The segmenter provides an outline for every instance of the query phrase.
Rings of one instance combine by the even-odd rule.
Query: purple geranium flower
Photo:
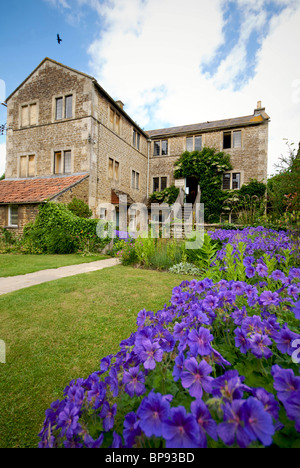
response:
[[[239,348],[241,353],[246,354],[249,348],[249,340],[248,340],[246,332],[239,328],[238,328],[234,330],[235,338],[235,346]]]
[[[295,421],[296,422],[295,427],[298,432],[300,432],[300,390],[294,392],[289,396],[285,402],[285,407],[288,418]]]
[[[276,305],[276,307],[279,303],[279,297],[278,293],[270,291],[264,291],[261,295],[259,299],[260,304],[265,305],[263,306]]]
[[[193,329],[189,332],[188,337],[188,343],[190,347],[191,353],[196,356],[199,354],[202,356],[210,354],[211,350],[211,346],[210,343],[213,339],[213,335],[209,332],[209,330],[203,327],[201,327],[198,332],[196,329]]]
[[[178,381],[180,379],[182,371],[183,371],[185,358],[183,353],[179,353],[177,357],[175,359],[175,363],[173,371],[173,375],[174,381]]]
[[[276,343],[277,345],[278,350],[282,352],[284,354],[286,353],[291,356],[294,350],[292,346],[293,341],[300,337],[300,335],[298,335],[290,330],[286,327],[284,327],[279,331],[281,332],[273,332],[272,337]]]
[[[272,345],[272,341],[269,339],[267,335],[263,335],[256,333],[256,334],[252,335],[250,339],[249,338],[250,349],[254,356],[258,358],[263,358],[267,359],[273,354],[271,350],[267,346]]]
[[[262,263],[259,263],[256,267],[256,272],[260,275],[258,276],[265,277],[268,275],[268,269],[266,265]]]
[[[269,446],[272,442],[272,437],[275,432],[272,420],[272,416],[264,410],[264,406],[262,402],[253,397],[249,397],[245,402],[242,407],[242,418],[245,423],[245,429],[247,433],[251,439],[253,441],[258,439],[264,446]]]
[[[290,397],[292,393],[300,391],[300,377],[296,377],[292,369],[284,369],[277,365],[273,365],[272,368],[271,373],[274,379],[274,388],[277,392],[278,399],[284,403]]]
[[[193,415],[187,413],[183,405],[175,408],[171,408],[170,413],[170,420],[164,422],[162,426],[162,434],[166,441],[166,448],[198,448],[199,431],[199,427]]]
[[[243,295],[243,294],[245,290],[245,284],[241,281],[235,281],[232,285],[232,290],[234,294],[240,296],[238,295]]]
[[[125,383],[125,391],[132,397],[133,397],[135,393],[137,397],[145,393],[145,384],[144,386],[145,378],[143,372],[139,371],[139,366],[135,367],[131,367],[128,371],[124,371],[123,380],[124,385]]]
[[[184,388],[188,388],[190,395],[196,398],[202,398],[203,390],[210,394],[212,387],[212,382],[213,378],[208,376],[212,372],[212,368],[204,359],[198,364],[197,360],[193,357],[186,360],[184,364],[184,368],[187,369],[182,372],[181,377],[182,384]]]
[[[284,282],[284,281],[286,278],[284,273],[280,270],[277,270],[273,271],[271,275],[269,276],[276,281],[279,281]]]
[[[156,366],[156,362],[161,362],[163,357],[163,351],[157,342],[151,342],[151,341],[147,339],[143,341],[142,346],[143,348],[140,353],[140,357],[143,362],[145,369],[149,369],[151,370],[155,368]]]
[[[235,399],[242,399],[244,391],[250,391],[250,388],[243,384],[243,381],[246,379],[242,376],[240,376],[237,370],[230,370],[225,372],[222,376],[215,378],[212,385],[213,388],[212,393],[213,397],[222,398],[225,400],[231,401]]]
[[[294,306],[292,310],[294,312],[295,316],[296,319],[300,320],[300,300],[298,301],[294,304]]]
[[[206,405],[202,400],[196,400],[191,403],[191,411],[197,422],[199,427],[199,441],[198,448],[207,448],[207,440],[206,433],[213,439],[216,441],[218,440],[217,423],[213,419]]]
[[[155,393],[152,391],[148,396],[144,398],[140,406],[137,411],[137,415],[140,419],[139,423],[140,427],[147,437],[151,437],[153,435],[157,437],[162,437],[162,425],[168,418],[170,409],[170,405],[168,401],[162,397],[161,393]]]
[[[244,403],[244,400],[233,400],[231,403],[227,402],[222,407],[224,414],[224,422],[220,423],[218,427],[218,435],[226,445],[230,446],[237,442],[241,448],[245,448],[249,446],[251,442],[251,438],[244,428],[244,422],[242,418],[242,413],[241,409]]]
[[[59,413],[58,420],[58,428],[62,428],[61,435],[66,435],[67,439],[72,439],[72,437],[80,432],[81,428],[80,424],[78,423],[79,417],[79,409],[72,404],[69,406],[65,406],[64,410]]]
[[[268,392],[263,388],[255,388],[253,392],[253,396],[257,399],[262,402],[265,411],[272,415],[273,418],[277,420],[279,412],[280,406],[278,402],[275,398],[274,395]]]
[[[254,277],[255,275],[256,270],[255,270],[254,266],[250,265],[246,267],[245,272],[247,277],[250,278]]]
[[[141,434],[141,430],[135,412],[130,412],[125,416],[124,425],[123,435],[126,446],[128,448],[132,447],[132,446],[135,442],[135,438]]]

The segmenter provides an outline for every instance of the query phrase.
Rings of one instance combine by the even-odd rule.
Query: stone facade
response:
[[[56,201],[67,203],[74,197],[80,198],[89,204],[95,217],[99,217],[99,203],[112,203],[112,194],[113,190],[125,193],[132,202],[145,203],[154,186],[154,179],[161,181],[161,187],[174,184],[174,162],[187,148],[187,138],[201,137],[203,145],[225,151],[230,154],[234,172],[240,173],[240,184],[249,182],[253,178],[266,181],[267,171],[268,117],[260,103],[252,116],[202,124],[184,126],[146,132],[140,128],[125,111],[123,103],[112,99],[93,77],[46,58],[16,90],[7,98],[7,154],[6,179],[53,177],[69,174],[85,174],[90,175],[83,182],[55,197]],[[240,132],[240,146],[223,149],[224,132]],[[167,142],[167,154],[158,153],[156,149],[158,142]],[[4,208],[0,208],[0,226],[5,226]],[[23,207],[20,213],[20,226],[24,224],[22,220],[26,218],[21,213],[27,210]]]

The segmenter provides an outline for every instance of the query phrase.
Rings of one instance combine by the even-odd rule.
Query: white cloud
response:
[[[0,177],[4,174],[5,170],[6,158],[6,144],[4,143],[2,144],[0,144]]]

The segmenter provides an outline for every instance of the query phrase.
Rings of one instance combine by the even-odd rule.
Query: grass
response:
[[[78,254],[60,255],[32,255],[10,254],[0,254],[0,277],[7,277],[27,274],[42,270],[56,268],[95,261],[106,258],[108,257],[103,255],[83,256]]]
[[[136,318],[139,311],[144,308],[155,312],[163,307],[169,301],[173,287],[190,277],[120,266],[58,280],[0,296],[0,339],[6,343],[6,364],[0,364],[0,448],[36,448],[39,440],[37,436],[43,423],[45,411],[54,400],[63,398],[63,391],[72,379],[85,378],[99,368],[99,360],[108,354],[117,352],[119,343],[136,330]]]

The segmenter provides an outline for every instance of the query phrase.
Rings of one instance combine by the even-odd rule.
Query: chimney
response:
[[[257,107],[254,111],[254,115],[260,115],[264,110],[265,112],[265,107],[262,107],[262,101],[257,101]]]
[[[121,100],[117,100],[116,103],[123,111],[124,108],[124,104]]]

